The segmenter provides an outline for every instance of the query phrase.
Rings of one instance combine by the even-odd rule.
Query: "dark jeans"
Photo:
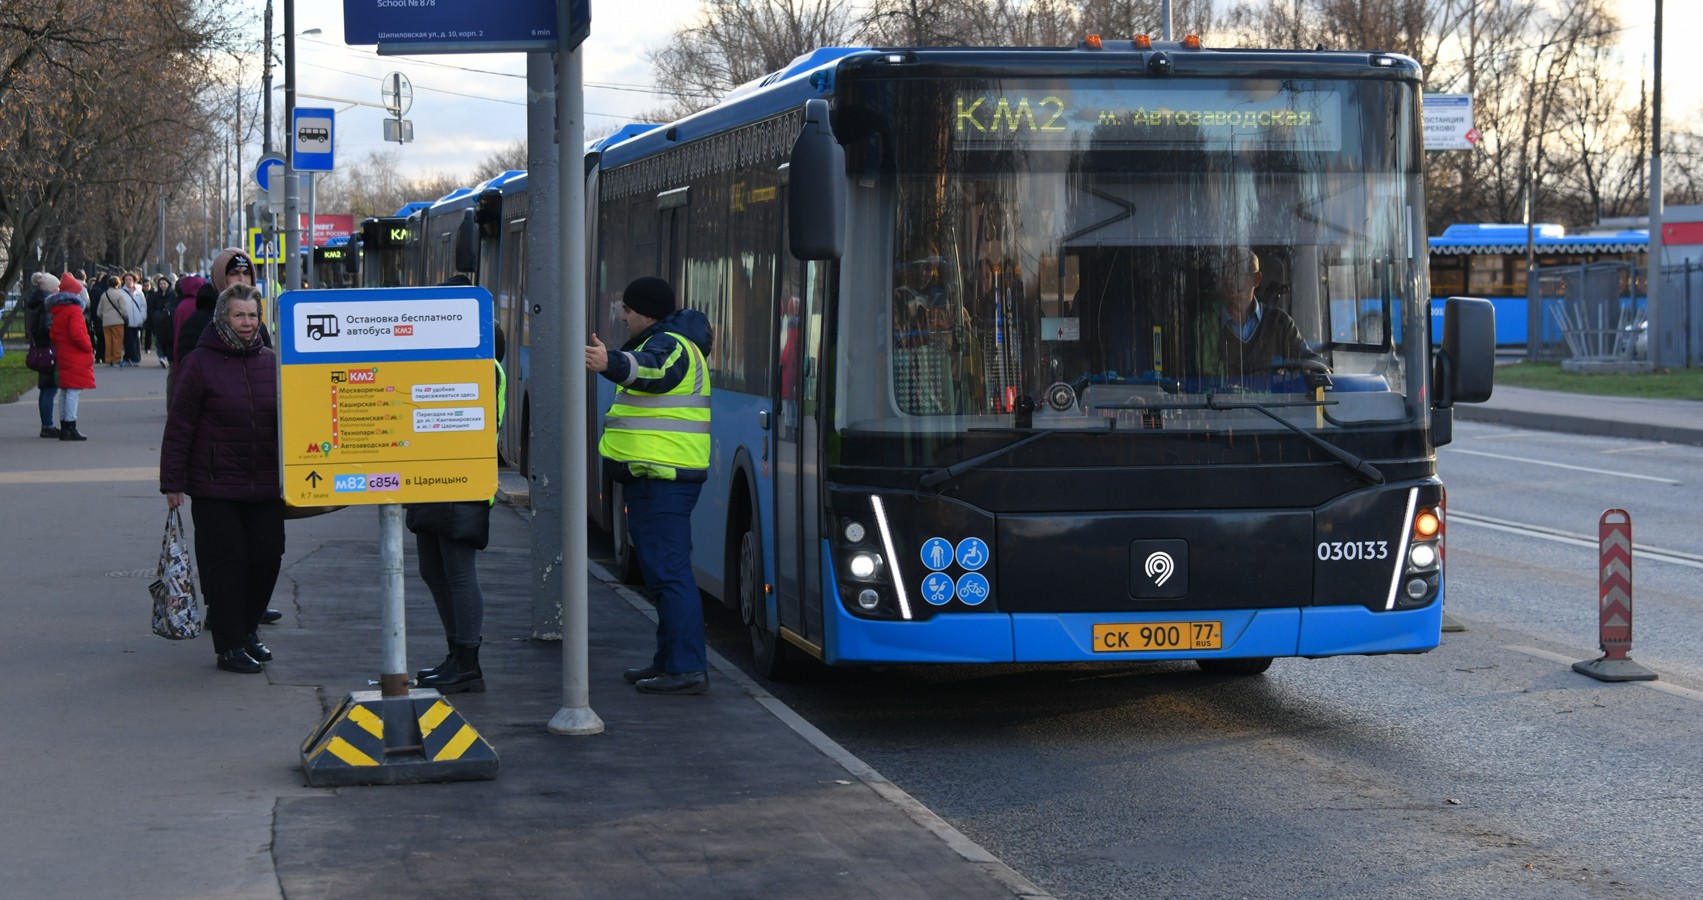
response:
[[[629,536],[637,553],[646,586],[652,593],[658,610],[657,648],[651,665],[668,673],[701,672],[706,670],[705,630],[702,605],[690,562],[691,541],[690,518],[703,484],[641,478],[625,486]]]
[[[54,404],[58,392],[55,373],[38,373],[39,412],[43,429],[54,427]]]
[[[207,606],[207,623],[217,654],[242,645],[247,635],[256,631],[261,617],[269,603],[280,571],[285,542],[283,500],[250,502],[209,498],[191,498],[191,513],[194,526],[194,561],[200,572],[201,589]]]
[[[140,346],[141,336],[141,328],[127,326],[124,331],[123,348],[123,359],[128,362],[139,363],[141,359],[141,350]]]
[[[472,545],[438,534],[424,532],[415,534],[419,574],[430,590],[449,643],[476,648],[481,642],[483,610],[483,601],[476,568],[477,551]]]

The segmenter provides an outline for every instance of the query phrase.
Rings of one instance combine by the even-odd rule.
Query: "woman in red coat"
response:
[[[93,351],[84,317],[84,302],[81,295],[82,285],[68,272],[61,279],[59,292],[49,296],[45,302],[51,314],[50,339],[55,349],[61,416],[60,441],[82,441],[88,439],[77,428],[78,407],[81,391],[96,388]]]

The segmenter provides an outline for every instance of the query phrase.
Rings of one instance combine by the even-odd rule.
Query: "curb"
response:
[[[1507,425],[1532,429],[1690,445],[1703,446],[1703,428],[1694,429],[1643,423],[1524,411],[1464,404],[1453,407],[1460,420]]]

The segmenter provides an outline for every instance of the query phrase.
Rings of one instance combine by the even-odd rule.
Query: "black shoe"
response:
[[[457,646],[452,649],[451,658],[435,673],[418,681],[419,687],[434,689],[441,694],[450,694],[466,692],[484,692],[486,688],[478,661],[479,647]]]
[[[646,666],[639,668],[629,668],[624,671],[622,677],[629,684],[636,684],[640,681],[657,677],[665,674],[664,671],[653,666]]]
[[[282,617],[282,612],[276,609],[268,608],[263,612],[259,620],[261,624],[272,624],[278,622]]]
[[[260,662],[270,662],[273,658],[273,653],[258,637],[257,633],[249,633],[243,645],[243,650],[253,659]]]
[[[454,646],[452,643],[445,659],[436,666],[416,671],[415,682],[416,686],[421,686],[426,679],[434,676],[448,667],[454,658]]]
[[[264,671],[264,666],[253,658],[241,647],[236,647],[218,654],[216,665],[218,669],[243,674],[257,674]]]
[[[58,439],[61,435],[61,430],[51,426],[43,426],[38,437],[46,439]]]
[[[636,683],[637,690],[642,693],[665,694],[702,694],[707,692],[707,672],[692,672],[690,673],[668,673],[651,678],[643,679]]]
[[[84,441],[89,438],[85,435],[81,434],[78,430],[76,421],[62,421],[60,429],[59,440],[64,441]]]

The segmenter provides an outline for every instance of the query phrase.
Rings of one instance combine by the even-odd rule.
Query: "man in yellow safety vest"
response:
[[[594,333],[586,350],[586,367],[618,385],[614,401],[604,420],[599,451],[624,487],[629,535],[647,586],[655,596],[659,619],[656,650],[651,665],[625,671],[623,678],[644,693],[701,694],[708,689],[703,615],[691,565],[690,517],[707,475],[710,456],[710,385],[705,356],[712,346],[709,320],[698,310],[676,308],[675,294],[666,280],[646,276],[636,279],[625,288],[621,314],[629,337],[619,350],[611,353]]]

